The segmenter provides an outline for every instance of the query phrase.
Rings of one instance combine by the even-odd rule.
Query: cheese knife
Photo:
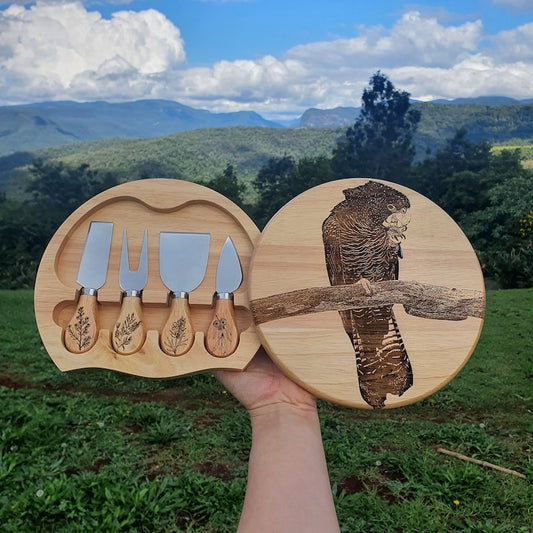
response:
[[[148,277],[147,233],[145,229],[140,257],[137,270],[133,271],[129,269],[128,247],[126,230],[124,231],[119,275],[119,282],[123,291],[121,309],[113,330],[112,343],[114,349],[117,353],[128,355],[138,351],[144,343],[146,334],[143,322],[142,303],[142,291],[146,284]]]
[[[235,351],[239,342],[239,332],[236,324],[233,300],[233,293],[242,284],[242,269],[238,255],[233,242],[228,235],[220,254],[217,268],[216,279],[215,307],[213,317],[206,333],[205,341],[207,352],[216,357],[227,357]]]
[[[161,332],[160,343],[161,348],[167,355],[174,356],[184,355],[192,346],[194,341],[194,331],[191,319],[189,301],[189,294],[200,285],[205,275],[208,259],[210,238],[210,234],[200,233],[160,232],[159,254],[160,274],[162,281],[169,290],[171,299],[169,316]]]
[[[64,342],[66,349],[73,353],[84,353],[91,349],[96,342],[98,334],[97,319],[97,292],[106,281],[113,228],[113,223],[107,222],[91,221],[84,247],[76,281],[82,286],[75,313],[66,327],[64,335]]]

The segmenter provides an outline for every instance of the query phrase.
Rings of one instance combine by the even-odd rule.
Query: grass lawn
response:
[[[43,348],[33,319],[33,291],[0,291],[0,530],[7,532],[182,532],[219,533],[235,531],[243,501],[251,434],[247,414],[209,373],[172,380],[150,380],[97,369],[59,372]],[[350,409],[319,401],[319,407],[324,443],[338,516],[342,532],[519,532],[533,532],[533,452],[533,289],[489,292],[485,326],[478,346],[463,370],[451,383],[427,399],[407,407],[379,412]],[[526,479],[438,453],[437,446],[523,473]]]

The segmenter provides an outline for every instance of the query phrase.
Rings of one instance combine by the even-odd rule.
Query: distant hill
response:
[[[321,109],[311,108],[304,112],[299,121],[298,127],[304,127],[308,128],[319,127],[338,127],[351,125],[359,115],[361,107],[338,107],[330,109]],[[439,99],[428,102],[423,102],[415,100],[411,102],[414,106],[419,106],[423,113],[426,106],[434,104],[461,106],[469,105],[474,106],[514,106],[528,104],[533,104],[533,99],[519,100],[507,97],[495,96],[486,96],[488,97],[466,98],[460,98],[452,100]],[[447,107],[442,109],[446,111]]]
[[[129,181],[148,176],[179,179],[191,181],[210,180],[223,172],[227,164],[232,164],[239,178],[248,183],[257,175],[257,171],[273,157],[291,156],[296,159],[330,154],[336,142],[343,134],[344,130],[340,128],[320,129],[280,129],[257,127],[227,127],[222,128],[198,129],[150,139],[108,139],[41,149],[33,152],[21,152],[0,158],[0,190],[19,197],[23,192],[29,177],[28,166],[36,159],[47,161],[62,161],[67,164],[77,166],[88,162],[92,170],[116,173],[121,181]]]
[[[434,103],[456,105],[482,105],[487,106],[510,105],[516,105],[533,103],[533,99],[517,100],[512,98],[500,96],[481,96],[483,97],[469,98],[458,98],[450,100],[442,99],[434,100],[428,103]]]
[[[413,102],[412,106],[421,111],[421,118],[414,140],[419,158],[427,152],[436,150],[461,127],[466,128],[468,138],[474,142],[486,140],[495,144],[513,139],[533,139],[533,103],[519,103],[515,100],[501,97],[486,97],[488,98],[465,99],[444,103]],[[338,108],[326,110],[310,109],[302,115],[299,127],[312,128],[346,126],[352,124],[360,112],[360,108]]]
[[[284,128],[251,112],[217,114],[191,108],[175,102],[152,100],[117,104],[98,102],[83,104],[67,102],[0,108],[0,191],[19,194],[24,190],[30,164],[37,159],[60,161],[75,165],[88,163],[93,170],[116,173],[123,181],[146,177],[168,177],[195,181],[211,179],[223,171],[227,164],[232,164],[241,179],[249,183],[269,158],[289,155],[296,159],[330,154],[336,142],[344,133],[346,126],[353,123],[361,109],[347,107],[328,110],[310,109],[303,114],[298,125],[292,128]],[[414,141],[419,159],[441,147],[461,127],[465,127],[471,140],[475,142],[485,139],[494,144],[533,139],[533,103],[518,103],[510,98],[464,100],[445,103],[412,102],[421,112],[421,120]]]
[[[243,126],[266,127],[273,128],[281,126],[277,123],[266,120],[256,113],[248,111],[228,113],[215,113],[186,106],[176,102],[161,100],[142,100],[133,102],[119,103],[95,102],[82,103],[70,102],[50,102],[26,105],[0,107],[0,156],[20,151],[32,151],[44,147],[75,143],[106,138],[148,138],[201,128]]]
[[[342,127],[346,127],[353,124],[360,112],[360,108],[352,107],[337,107],[337,108],[326,110],[311,108],[305,111],[301,117],[299,122],[298,127],[305,128],[321,128]]]
[[[428,150],[433,151],[443,145],[446,140],[453,136],[458,129],[464,127],[467,131],[467,138],[474,142],[486,140],[494,144],[500,143],[513,139],[533,140],[533,104],[494,105],[460,104],[416,103],[412,106],[421,110],[421,120],[414,138],[419,156],[423,154]]]
[[[153,138],[191,130],[242,126],[272,128],[331,128],[346,127],[354,122],[360,111],[359,107],[340,107],[325,110],[312,108],[305,111],[298,121],[270,122],[254,112],[215,113],[186,106],[177,102],[162,100],[141,100],[123,103],[91,102],[87,103],[65,102],[50,102],[38,104],[0,107],[0,156],[33,151],[45,147],[65,145],[108,138],[141,139]],[[494,143],[514,138],[533,138],[533,122],[531,118],[533,99],[520,101],[504,97],[481,97],[473,99],[440,100],[435,102],[412,102],[423,113],[416,142],[419,153],[436,148],[459,127],[465,126],[473,140],[485,138]]]

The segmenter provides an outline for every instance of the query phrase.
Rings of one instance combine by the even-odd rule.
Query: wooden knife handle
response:
[[[97,296],[96,291],[91,291],[86,294],[82,293],[79,298],[75,313],[66,327],[64,335],[64,343],[67,350],[73,353],[82,353],[86,352],[92,348],[96,342],[98,334],[96,319],[97,303]]]
[[[161,331],[160,344],[161,348],[167,355],[174,356],[179,356],[189,351],[193,344],[194,340],[194,331],[192,325],[190,313],[190,308],[187,293],[176,293],[180,295],[172,297],[169,316],[165,325]]]
[[[214,315],[206,333],[205,342],[206,348],[209,353],[216,357],[226,357],[232,354],[237,348],[239,341],[239,334],[236,323],[234,311],[233,296],[230,292],[215,295],[215,306]]]
[[[121,309],[113,330],[112,337],[112,344],[115,351],[120,354],[128,355],[136,352],[143,346],[145,339],[145,331],[142,319],[142,303],[140,294],[131,295],[127,295],[123,297]]]

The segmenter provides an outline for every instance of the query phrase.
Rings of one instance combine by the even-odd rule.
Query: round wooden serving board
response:
[[[149,179],[125,183],[110,189],[92,198],[70,215],[53,236],[42,258],[36,278],[34,305],[37,324],[45,347],[55,364],[63,371],[87,367],[99,367],[152,378],[172,377],[210,369],[244,369],[261,345],[251,318],[247,294],[249,265],[259,230],[241,209],[222,195],[202,186],[189,182],[167,179]],[[191,317],[195,333],[192,348],[181,356],[169,356],[161,350],[159,338],[169,314],[168,290],[161,280],[159,270],[159,232],[210,233],[210,241],[207,268],[201,285],[189,294]],[[113,222],[113,229],[106,282],[97,292],[97,343],[85,353],[73,353],[65,348],[65,330],[75,311],[81,288],[76,279],[89,227],[92,221]],[[218,260],[222,248],[228,236],[233,240],[242,267],[243,281],[234,294],[235,314],[240,340],[236,351],[227,357],[221,358],[210,355],[204,347],[204,336],[213,318],[213,301]],[[148,244],[148,281],[142,292],[143,323],[146,331],[145,344],[136,352],[126,356],[116,352],[111,344],[111,334],[120,311],[122,294],[119,282],[119,269],[124,229],[127,233],[129,259],[132,271],[137,268],[145,230]]]
[[[433,393],[452,379],[467,361],[477,342],[482,328],[485,297],[482,273],[474,251],[462,231],[443,210],[423,196],[407,188],[379,180],[355,178],[326,183],[305,192],[284,206],[270,221],[256,244],[250,271],[249,300],[258,333],[265,348],[284,373],[319,397],[339,404],[366,409],[396,407],[412,403]],[[370,237],[361,240],[361,235],[384,235],[383,219],[392,214],[387,224],[399,227],[410,218],[403,238],[399,238],[403,257],[398,260],[396,243],[389,251],[383,249],[383,242],[369,242]],[[354,198],[336,209],[336,220],[328,222],[327,229],[330,263],[342,256],[343,266],[330,264],[337,287],[332,287],[328,275],[322,226],[334,208],[346,200],[344,191]],[[373,277],[368,285],[354,283],[362,268],[366,278]],[[348,336],[339,312],[342,308],[348,315]],[[395,260],[399,263],[398,282],[390,273]],[[392,303],[397,327],[389,316]],[[356,300],[363,309],[351,312]],[[407,216],[399,208],[410,204]],[[351,337],[357,339],[353,347]]]

